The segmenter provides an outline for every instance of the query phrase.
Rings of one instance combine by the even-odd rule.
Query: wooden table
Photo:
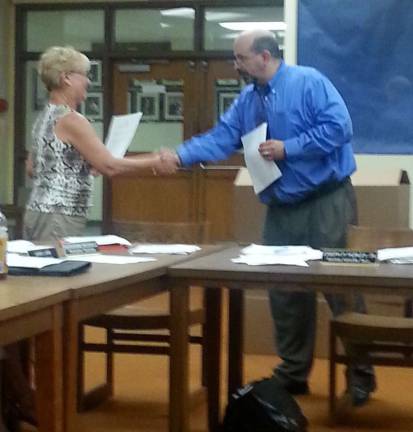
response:
[[[35,366],[36,388],[36,401],[38,413],[39,430],[45,432],[62,432],[63,427],[62,342],[62,303],[69,298],[70,294],[69,290],[56,284],[56,278],[36,277],[14,277],[10,276],[0,282],[0,346],[14,343],[26,338],[35,337]]]
[[[183,314],[182,310],[188,310],[188,286],[195,285],[206,287],[217,292],[215,300],[215,313],[220,308],[221,300],[221,288],[229,288],[228,359],[228,395],[242,384],[243,368],[242,358],[243,350],[242,341],[243,293],[244,289],[264,289],[279,286],[287,290],[318,290],[328,293],[337,292],[352,293],[379,293],[393,295],[413,295],[413,266],[406,265],[374,264],[336,264],[317,262],[311,262],[309,267],[283,266],[250,266],[232,263],[230,259],[239,256],[240,248],[234,247],[203,257],[177,264],[171,267],[168,272],[173,287],[171,291],[172,341],[175,348],[172,352],[171,364],[175,364],[179,361],[179,376],[174,384],[179,390],[176,394],[175,409],[182,409],[179,415],[181,426],[180,432],[189,432],[188,405],[188,342],[184,330],[187,326],[187,314]],[[208,378],[208,390],[209,430],[214,432],[219,429],[219,391],[220,361],[220,350],[219,341],[210,340],[209,347],[215,354],[210,352],[208,369],[215,375]],[[209,326],[211,334],[219,335],[220,330],[220,321],[211,308],[207,315],[207,321],[214,321]]]
[[[70,301],[65,303],[64,312],[64,336],[65,340],[63,354],[64,358],[65,432],[75,432],[79,430],[77,423],[76,403],[77,397],[76,393],[78,350],[78,325],[81,321],[129,303],[137,301],[170,289],[169,281],[166,276],[168,267],[174,264],[222,249],[222,246],[203,246],[201,251],[188,255],[156,255],[157,261],[143,263],[119,265],[112,265],[94,264],[89,272],[71,278],[71,292]],[[175,360],[170,362],[171,383],[187,382],[187,376],[181,374],[188,369],[181,370],[179,356],[173,354],[175,350],[178,353],[185,349],[188,338],[187,320],[186,314],[184,313],[178,317],[179,323],[173,325],[171,340],[171,358]],[[181,401],[176,395],[178,388],[171,384],[170,389],[169,428],[170,432],[182,432],[180,413],[188,408],[179,406],[175,408],[176,400]],[[172,305],[174,309],[179,309],[180,305]],[[178,341],[183,343],[177,348]]]

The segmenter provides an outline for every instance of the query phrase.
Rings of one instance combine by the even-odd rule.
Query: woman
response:
[[[38,67],[38,72],[49,93],[49,101],[35,122],[32,133],[33,137],[32,150],[27,162],[27,172],[33,179],[32,191],[26,207],[24,223],[24,238],[44,242],[51,241],[70,235],[82,235],[86,222],[87,213],[91,203],[92,179],[91,170],[110,177],[117,175],[138,172],[146,169],[154,173],[172,173],[173,171],[162,167],[160,156],[155,154],[117,159],[112,156],[98,137],[87,119],[75,110],[85,100],[89,83],[87,75],[90,68],[90,63],[87,57],[73,48],[56,46],[48,49],[42,54]],[[6,347],[7,377],[10,384],[9,394],[16,409],[15,417],[36,423],[33,394],[24,376],[17,344]]]
[[[90,61],[85,55],[70,47],[51,47],[42,54],[38,67],[38,71],[42,80],[49,92],[49,102],[38,117],[33,128],[33,143],[31,155],[27,165],[29,175],[33,176],[33,187],[26,209],[24,225],[24,237],[29,240],[48,241],[71,235],[81,235],[85,226],[87,213],[91,203],[92,180],[91,169],[110,177],[149,169],[155,174],[159,172],[166,173],[158,153],[117,159],[111,155],[97,135],[87,119],[76,111],[76,107],[86,98],[89,81],[87,75],[90,68]]]

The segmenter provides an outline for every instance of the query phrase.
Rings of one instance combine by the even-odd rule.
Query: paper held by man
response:
[[[244,149],[244,156],[247,168],[252,180],[254,191],[257,195],[282,175],[276,164],[272,161],[265,160],[258,151],[259,145],[266,140],[267,127],[267,123],[263,123],[247,134],[241,137]]]

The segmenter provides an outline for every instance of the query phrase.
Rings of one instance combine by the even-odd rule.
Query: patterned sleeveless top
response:
[[[69,107],[62,105],[47,104],[34,123],[32,133],[33,143],[32,148],[33,174],[34,172],[32,191],[26,209],[47,213],[57,213],[72,216],[86,216],[88,209],[91,205],[91,197],[93,182],[93,178],[90,174],[90,165],[78,151],[75,147],[60,140],[55,133],[55,126],[58,120],[72,111]]]

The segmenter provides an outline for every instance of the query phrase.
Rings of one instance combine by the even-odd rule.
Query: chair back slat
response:
[[[355,226],[351,225],[348,230],[347,237],[347,248],[355,250],[376,251],[377,249],[391,247],[398,247],[413,246],[413,230],[398,228],[384,228],[360,226]]]

